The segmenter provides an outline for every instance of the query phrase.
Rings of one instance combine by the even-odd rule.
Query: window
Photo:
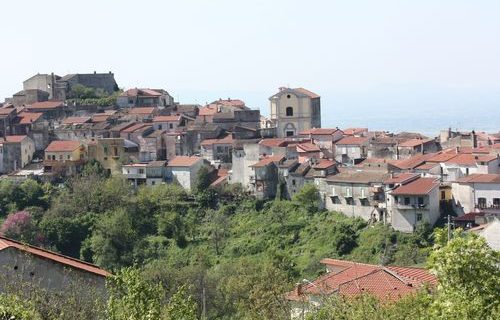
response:
[[[289,137],[294,135],[294,132],[292,131],[286,131],[286,136]]]
[[[416,221],[418,222],[422,221],[422,213],[417,213],[416,217]]]
[[[290,99],[291,97],[291,95],[289,94],[287,94],[287,98]]]
[[[67,160],[70,160],[70,155],[67,155]]]
[[[144,174],[144,169],[140,169],[138,170],[139,174]]]
[[[406,205],[410,205],[410,198],[409,197],[405,197],[404,200],[404,204]]]
[[[352,198],[346,198],[346,201],[347,205],[354,205],[354,199]]]
[[[294,179],[292,179],[292,185],[295,186],[296,186],[296,180]]]
[[[134,100],[132,99],[130,99],[128,100],[129,104],[133,104],[134,102]]]
[[[169,129],[173,129],[173,124],[171,123],[169,123]]]
[[[478,198],[478,207],[481,208],[486,208],[486,198]]]
[[[59,160],[63,160],[63,155],[59,155]]]
[[[106,146],[104,146],[104,154],[107,155],[108,155],[108,147]]]
[[[441,191],[441,200],[445,200],[446,198],[446,192],[445,191]]]
[[[395,196],[394,199],[396,203],[397,203],[399,199],[398,196]]]
[[[155,185],[155,181],[151,181],[151,184],[154,185]]]
[[[500,208],[500,198],[493,198],[493,204],[494,208]]]
[[[54,155],[52,155],[52,160],[56,160],[56,156]]]
[[[159,124],[158,127],[159,130],[162,130],[162,124]]]
[[[424,198],[422,197],[418,197],[418,205],[424,205]]]
[[[287,107],[286,110],[286,116],[293,116],[293,108],[291,107]]]
[[[118,156],[118,148],[117,147],[113,147],[113,156]]]
[[[469,175],[469,168],[466,168],[466,175]]]

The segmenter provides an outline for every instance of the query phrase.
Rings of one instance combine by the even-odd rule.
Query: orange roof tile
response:
[[[60,140],[58,141],[52,141],[45,150],[45,152],[71,152],[81,147],[81,143],[79,141],[67,140]]]
[[[154,107],[135,107],[137,108],[132,108],[129,110],[129,114],[150,114],[154,113],[154,112],[156,108]]]
[[[69,118],[65,118],[62,122],[62,124],[80,124],[85,123],[90,121],[92,119],[89,117],[67,117]]]
[[[24,139],[28,137],[25,135],[12,135],[8,136],[5,136],[4,138],[6,142],[11,143],[19,143],[24,140]]]
[[[63,255],[40,248],[26,244],[0,236],[0,251],[9,248],[13,248],[17,250],[37,256],[41,258],[50,260],[68,267],[74,268],[79,270],[95,274],[96,275],[105,277],[111,275],[110,273],[102,269],[95,265]]]
[[[286,139],[280,138],[269,138],[267,139],[263,139],[258,143],[261,145],[268,147],[282,147],[286,146]]]
[[[302,143],[297,145],[297,150],[299,153],[302,152],[319,152],[321,151],[319,147],[316,145],[312,143]]]
[[[335,132],[340,131],[338,128],[331,128],[333,129],[327,128],[314,128],[312,129],[306,130],[299,133],[301,135],[333,135]]]
[[[401,147],[406,147],[413,148],[418,146],[424,144],[434,141],[433,139],[420,139],[416,138],[414,139],[410,139],[403,142],[398,145]]]
[[[429,193],[435,188],[439,186],[439,182],[434,178],[419,178],[403,185],[398,187],[392,191],[392,195],[424,195]]]
[[[170,167],[189,167],[195,164],[201,160],[203,159],[201,157],[193,156],[176,156],[169,161],[167,166]]]
[[[348,128],[341,131],[343,131],[345,135],[354,135],[363,133],[368,131],[368,128]]]
[[[64,106],[62,101],[46,101],[44,102],[36,102],[29,106],[28,109],[53,109]]]
[[[462,183],[496,183],[494,184],[500,183],[500,174],[470,174],[472,175],[465,176],[461,178],[460,178],[455,182]]]
[[[42,117],[42,113],[32,112],[23,112],[18,115],[21,119],[20,118],[19,124],[30,124],[34,122],[35,122]]]
[[[365,144],[368,140],[368,138],[366,137],[359,137],[351,136],[347,136],[334,143],[337,145],[360,145]]]
[[[178,122],[181,118],[181,116],[179,115],[171,115],[167,116],[157,116],[153,118],[153,122]]]
[[[311,98],[317,98],[321,97],[317,94],[311,91],[301,87],[293,89],[293,90],[297,91],[305,95],[306,95]]]
[[[274,162],[278,162],[284,159],[284,156],[278,155],[274,155],[276,156],[269,156],[262,159],[258,162],[252,165],[249,166],[251,167],[264,167]]]

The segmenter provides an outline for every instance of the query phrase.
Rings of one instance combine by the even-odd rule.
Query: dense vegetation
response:
[[[407,265],[423,264],[432,247],[432,235],[427,225],[422,225],[415,234],[401,234],[381,224],[368,225],[363,221],[318,209],[318,195],[313,185],[306,186],[292,201],[280,200],[262,202],[247,196],[236,186],[217,192],[207,187],[208,174],[201,173],[194,192],[189,194],[176,184],[140,188],[134,191],[126,181],[118,177],[106,177],[97,162],[86,167],[80,176],[69,180],[62,186],[53,186],[28,180],[18,185],[6,180],[0,182],[0,211],[4,220],[1,231],[7,236],[41,246],[100,265],[117,275],[110,284],[110,288],[118,288],[108,304],[108,318],[120,319],[119,313],[135,304],[127,294],[128,290],[146,287],[158,298],[139,303],[140,307],[150,310],[155,315],[149,318],[167,318],[176,310],[181,309],[195,317],[202,316],[208,319],[280,319],[288,317],[289,310],[281,295],[291,289],[300,278],[313,279],[323,271],[319,261],[326,257],[338,257],[372,263]],[[118,314],[112,318],[110,312]]]

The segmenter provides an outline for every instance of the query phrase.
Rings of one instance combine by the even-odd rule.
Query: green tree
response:
[[[320,196],[317,188],[311,183],[307,183],[302,187],[298,193],[294,195],[293,200],[294,201],[305,207],[308,212],[313,213],[319,211],[320,201]]]
[[[446,231],[442,229],[436,231],[436,243],[434,249],[429,257],[428,264],[429,268],[437,277],[439,282],[436,298],[432,305],[433,315],[438,318],[447,319],[498,319],[500,304],[500,253],[489,248],[484,239],[472,233],[463,234],[460,230],[453,232],[453,237],[445,246]]]
[[[163,311],[162,319],[167,320],[197,320],[197,306],[192,296],[188,294],[187,286],[183,285],[178,290],[170,299],[167,305]]]
[[[162,311],[162,305],[164,298],[164,292],[161,283],[148,282],[142,278],[140,270],[133,268],[124,268],[115,275],[109,278],[107,284],[109,295],[107,313],[109,320],[121,320],[125,319],[144,320],[160,319]]]

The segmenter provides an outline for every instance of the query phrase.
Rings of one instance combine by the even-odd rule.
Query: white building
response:
[[[472,174],[456,180],[452,185],[452,195],[455,209],[458,214],[461,215],[471,212],[480,211],[500,212],[500,174]]]
[[[418,223],[428,222],[431,226],[435,224],[440,217],[439,194],[439,183],[437,179],[433,178],[419,178],[415,179],[406,179],[394,185],[394,189],[388,191],[387,200],[387,210],[392,227],[396,230],[407,232],[413,232]]]
[[[122,172],[126,179],[135,187],[142,185],[147,185],[151,186],[160,184],[166,182],[167,174],[166,165],[166,161],[152,161],[147,163],[137,163],[125,165],[122,166]]]
[[[194,186],[196,182],[198,172],[202,166],[206,163],[204,159],[200,157],[194,156],[176,156],[169,161],[167,167],[167,181],[171,182],[176,181],[187,191],[191,191]]]

